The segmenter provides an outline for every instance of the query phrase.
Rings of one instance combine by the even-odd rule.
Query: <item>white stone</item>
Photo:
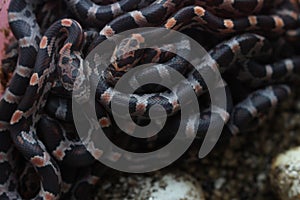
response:
[[[272,164],[270,178],[275,191],[277,192],[282,200],[300,200],[300,147],[296,147],[296,148],[291,149],[279,155],[274,159]]]
[[[203,192],[199,183],[195,179],[190,176],[186,174],[180,174],[180,176],[177,174],[173,174],[169,173],[162,176],[161,178],[154,181],[150,179],[146,179],[145,185],[142,189],[140,195],[136,199],[167,200],[179,200],[183,199],[188,200],[204,200]]]
[[[135,199],[136,200],[200,200],[204,200],[204,194],[202,188],[200,184],[196,179],[189,175],[184,172],[176,170],[163,170],[157,172],[145,175],[127,175],[121,176],[116,179],[106,180],[110,183],[108,184],[103,183],[102,187],[99,191],[96,200],[116,199],[129,200]]]

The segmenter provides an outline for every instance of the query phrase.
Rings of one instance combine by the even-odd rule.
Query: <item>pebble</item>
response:
[[[106,183],[106,188],[102,188],[102,192],[97,195],[97,199],[116,199],[116,195],[120,199],[127,200],[125,199],[146,200],[204,200],[204,194],[202,188],[200,184],[196,179],[184,172],[177,170],[173,171],[162,171],[155,173],[151,176],[137,175],[127,175],[123,177],[119,177],[115,183],[110,181],[110,186],[108,189]],[[108,197],[107,194],[114,194],[115,196]],[[118,195],[115,193],[119,193]]]
[[[217,179],[214,184],[215,185],[215,189],[220,189],[226,181],[226,179],[222,177],[218,179]]]
[[[274,188],[274,189],[278,194],[282,200],[300,200],[300,147],[295,147],[285,152],[280,154],[274,159],[272,164],[270,178],[271,176],[271,182]]]

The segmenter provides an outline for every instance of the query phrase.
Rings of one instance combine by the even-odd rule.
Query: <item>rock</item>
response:
[[[271,169],[271,173],[270,176],[272,185],[274,189],[279,195],[282,200],[300,200],[300,147],[296,147],[289,150],[277,156],[273,161]]]
[[[165,172],[160,171],[154,173],[149,176],[139,175],[134,175],[122,177],[118,178],[117,183],[111,182],[110,189],[105,191],[103,189],[101,193],[105,196],[97,196],[101,199],[109,199],[114,198],[117,196],[111,197],[104,195],[110,193],[119,194],[123,194],[122,197],[118,196],[118,198],[125,200],[129,199],[144,200],[204,200],[204,194],[201,186],[199,182],[195,179],[189,175],[183,172],[175,170],[177,171]],[[118,187],[120,191],[115,191]],[[114,191],[108,191],[112,189],[112,187]]]
[[[140,194],[137,199],[166,200],[179,200],[183,199],[188,200],[204,200],[203,192],[199,183],[194,179],[190,176],[186,174],[176,174],[168,173],[159,178],[155,180],[147,179],[145,182],[145,187],[143,187]]]

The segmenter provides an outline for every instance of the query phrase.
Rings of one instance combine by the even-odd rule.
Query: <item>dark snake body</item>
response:
[[[46,176],[42,179],[41,186],[42,190],[35,199],[50,199],[57,198],[59,194],[61,178],[60,175],[60,171],[56,163],[47,152],[44,146],[37,137],[35,132],[33,129],[37,117],[37,113],[43,105],[44,100],[43,99],[51,88],[51,83],[49,80],[53,79],[53,75],[56,70],[53,61],[54,48],[50,49],[49,50],[48,45],[53,45],[56,38],[59,32],[64,32],[68,34],[68,38],[65,42],[63,47],[60,52],[62,56],[70,51],[80,50],[83,39],[83,34],[80,25],[76,22],[68,19],[64,19],[55,23],[44,35],[41,40],[37,57],[37,61],[24,96],[18,107],[12,116],[10,123],[10,127],[11,137],[15,145],[27,160],[29,160],[38,172],[40,174]]]
[[[29,57],[35,58],[38,50],[38,44],[40,39],[39,28],[35,21],[35,17],[33,13],[33,4],[26,1],[21,1],[17,2],[15,1],[10,4],[9,11],[9,21],[13,32],[18,41],[20,47],[19,54],[19,59],[12,79],[10,85],[6,90],[3,97],[0,102],[1,116],[0,115],[1,139],[1,152],[2,156],[1,163],[1,178],[2,176],[1,185],[7,193],[5,192],[1,193],[1,197],[5,199],[19,199],[21,198],[15,190],[15,186],[12,187],[14,177],[13,176],[12,153],[14,147],[11,143],[9,128],[9,122],[13,113],[25,92],[26,87],[27,87],[31,72],[35,62],[35,59],[26,59]]]
[[[9,10],[9,20],[11,28],[18,41],[19,50],[17,65],[12,78],[0,102],[0,199],[18,199],[22,198],[17,190],[17,178],[14,173],[17,164],[11,159],[20,153],[31,165],[24,168],[22,177],[36,172],[40,177],[40,190],[34,197],[29,194],[30,199],[57,199],[62,195],[68,198],[82,199],[84,195],[82,188],[94,187],[101,175],[99,167],[94,158],[102,155],[98,150],[88,151],[76,136],[70,104],[70,95],[74,82],[74,76],[82,73],[80,64],[87,53],[103,41],[122,31],[139,27],[158,26],[181,31],[188,28],[198,28],[221,37],[232,37],[214,47],[208,52],[213,62],[205,64],[213,76],[215,66],[222,74],[231,70],[234,64],[239,63],[241,68],[237,78],[243,82],[254,84],[258,81],[263,88],[253,91],[242,101],[237,104],[229,106],[229,110],[216,110],[212,112],[203,112],[198,128],[186,126],[186,130],[195,129],[199,137],[207,130],[210,117],[214,122],[225,121],[225,130],[233,134],[250,131],[257,127],[263,115],[289,95],[291,89],[286,85],[274,85],[266,88],[265,85],[273,84],[299,72],[300,62],[298,57],[284,59],[271,64],[260,64],[261,57],[272,57],[272,49],[266,38],[256,33],[268,36],[270,31],[274,37],[284,35],[290,41],[297,41],[299,36],[299,2],[291,0],[273,1],[252,0],[218,1],[145,0],[122,0],[118,2],[111,0],[99,1],[97,5],[89,0],[78,1],[74,0],[66,0],[65,3],[73,15],[87,27],[96,28],[99,34],[89,31],[84,32],[75,20],[65,19],[54,22],[41,37],[40,30],[34,11],[41,3],[34,3],[28,0],[12,0]],[[130,59],[122,58],[109,67],[105,75],[99,73],[100,81],[97,87],[96,106],[97,116],[101,127],[110,133],[114,132],[109,114],[111,97],[116,94],[112,87],[127,70],[141,62],[164,62],[186,76],[192,88],[199,98],[207,93],[207,86],[195,70],[187,70],[188,64],[181,58],[163,53],[158,50],[146,50]],[[149,87],[137,94],[127,95],[121,94],[122,98],[129,98],[129,112],[134,116],[147,118],[151,107],[158,104],[164,107],[170,118],[167,124],[172,130],[173,124],[181,123],[177,113],[181,107],[176,96],[169,92],[153,91]],[[168,75],[159,73],[161,65],[157,64],[153,69],[135,76],[136,81],[153,76],[161,75],[162,80]],[[79,167],[86,167],[86,173],[76,180],[72,178]],[[189,51],[188,47],[178,43],[172,45],[177,46],[180,51]],[[47,113],[55,119],[41,113],[45,107]],[[259,14],[265,9],[270,9],[269,13]],[[51,88],[58,91],[49,96]],[[120,105],[128,107],[121,98]],[[140,40],[139,46],[145,45]],[[134,40],[134,36],[126,39]],[[172,137],[172,133],[164,136]],[[72,166],[77,169],[68,170]],[[145,38],[140,33],[139,38]],[[144,91],[151,92],[143,95]],[[143,57],[146,51],[148,56]],[[118,46],[121,51],[123,46]],[[59,96],[63,92],[67,93]]]

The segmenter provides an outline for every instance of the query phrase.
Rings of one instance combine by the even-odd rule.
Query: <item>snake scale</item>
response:
[[[211,118],[213,123],[224,122],[225,126],[222,134],[232,135],[255,130],[269,112],[290,95],[292,89],[290,84],[299,79],[300,59],[297,53],[300,38],[299,1],[293,0],[121,0],[73,0],[55,1],[11,0],[8,12],[9,25],[17,42],[7,49],[6,57],[2,60],[1,83],[7,87],[0,100],[0,199],[92,199],[95,188],[106,169],[94,158],[103,155],[98,149],[86,149],[77,134],[73,118],[71,97],[75,86],[79,91],[79,97],[85,89],[84,85],[93,78],[85,73],[92,70],[100,80],[96,87],[95,108],[99,124],[105,132],[113,138],[118,138],[121,131],[116,126],[111,113],[111,99],[117,93],[122,96],[118,103],[129,110],[131,116],[139,124],[148,123],[150,108],[156,105],[163,107],[167,113],[166,130],[159,133],[154,144],[174,137],[176,125],[184,122],[187,138],[189,130],[196,130],[197,138],[203,138]],[[90,52],[103,41],[110,40],[115,35],[124,31],[142,27],[158,27],[182,32],[188,34],[206,48],[211,60],[203,65],[212,78],[216,69],[220,71],[225,83],[220,85],[217,80],[211,79],[216,88],[225,88],[228,106],[226,110],[222,109],[210,110],[207,98],[208,88],[203,79],[185,59],[167,51],[173,49],[189,57],[190,43],[182,39],[176,43],[163,44],[163,48],[157,47],[140,50],[147,42],[148,32],[132,34],[115,47],[114,53],[121,53],[133,48],[137,48],[125,56],[110,55],[116,59],[103,71],[94,70],[91,66],[84,66],[83,61]],[[189,84],[204,108],[200,115],[200,120],[197,127],[189,127],[194,116],[187,119],[180,119],[180,111],[182,107],[179,102],[180,97],[162,87],[151,85],[140,87],[135,94],[124,94],[113,89],[115,85],[121,77],[134,67],[146,63],[156,63],[151,69],[136,74],[132,78],[135,82],[157,76],[161,81],[169,78],[170,74],[161,64],[167,65],[184,75]],[[287,57],[281,48],[286,45],[295,50]],[[185,89],[175,84],[173,89],[186,97]],[[241,83],[247,89],[243,90],[233,83]],[[118,155],[113,155],[112,159],[119,159]],[[12,79],[8,78],[13,71]]]

